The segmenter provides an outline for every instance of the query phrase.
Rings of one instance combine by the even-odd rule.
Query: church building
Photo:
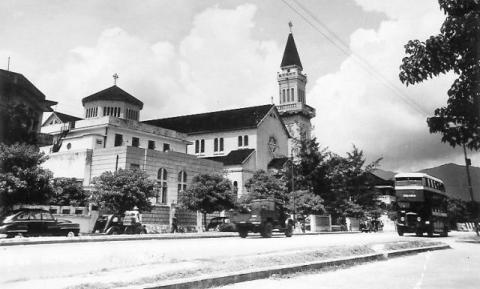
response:
[[[83,180],[85,186],[90,186],[92,178],[106,171],[114,171],[120,168],[139,168],[145,170],[162,184],[162,189],[155,202],[165,204],[177,201],[179,192],[183,191],[194,175],[201,172],[216,171],[225,171],[240,196],[246,192],[245,182],[252,177],[255,171],[281,167],[287,159],[295,155],[296,140],[309,139],[312,129],[310,121],[315,115],[315,109],[306,104],[306,90],[307,76],[303,72],[303,68],[292,33],[290,31],[277,77],[279,86],[279,105],[270,104],[197,114],[140,121],[140,115],[143,105],[141,101],[123,90],[116,85],[86,97],[82,101],[84,109],[84,120],[56,112],[45,121],[42,132],[54,135],[54,144],[43,148],[50,156],[45,166],[54,172],[56,177],[75,177]]]

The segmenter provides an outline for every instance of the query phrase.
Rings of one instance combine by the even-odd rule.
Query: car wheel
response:
[[[422,237],[423,235],[423,231],[421,229],[417,229],[415,233],[417,237]]]
[[[112,227],[111,227],[107,229],[106,234],[109,235],[117,235],[118,233],[116,228]]]
[[[293,225],[289,223],[286,227],[285,232],[285,236],[288,237],[292,237],[293,233]]]
[[[238,233],[239,231],[239,236],[242,238],[246,238],[248,235],[248,229],[244,228],[239,228]]]
[[[263,227],[261,232],[261,236],[264,238],[271,238],[272,236],[272,231],[273,227],[271,223],[269,222],[267,222]]]
[[[76,235],[74,231],[68,231],[66,235],[66,236],[70,238],[76,236]]]

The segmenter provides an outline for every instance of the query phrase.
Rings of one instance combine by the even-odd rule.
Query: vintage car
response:
[[[210,230],[224,232],[236,232],[236,228],[235,224],[231,223],[229,218],[227,217],[213,217],[207,225],[206,230],[208,231]]]
[[[56,220],[49,211],[41,209],[20,209],[15,211],[3,219],[0,224],[0,235],[6,235],[6,237],[11,238],[17,236],[67,236],[69,237],[78,236],[80,229],[80,225],[67,220]]]

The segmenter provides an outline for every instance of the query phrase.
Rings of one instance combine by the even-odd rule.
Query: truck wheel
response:
[[[288,237],[292,237],[293,233],[293,225],[289,223],[290,224],[287,224],[285,231],[285,236]]]
[[[397,226],[397,232],[399,236],[403,236],[404,234],[403,228],[399,226]]]
[[[239,231],[239,236],[242,238],[246,238],[248,235],[248,229],[244,228],[239,228],[238,233]]]
[[[267,222],[263,227],[261,232],[261,236],[264,238],[271,238],[272,236],[272,230],[273,228],[271,223],[269,222]]]

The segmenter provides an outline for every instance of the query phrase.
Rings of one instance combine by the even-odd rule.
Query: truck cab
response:
[[[287,213],[285,207],[281,204],[279,204],[273,200],[267,199],[258,199],[234,212],[231,218],[232,222],[236,225],[240,238],[246,238],[249,232],[256,233],[260,233],[263,238],[271,238],[273,230],[278,230],[285,233],[286,237],[291,237],[293,233],[293,227],[294,223]]]

